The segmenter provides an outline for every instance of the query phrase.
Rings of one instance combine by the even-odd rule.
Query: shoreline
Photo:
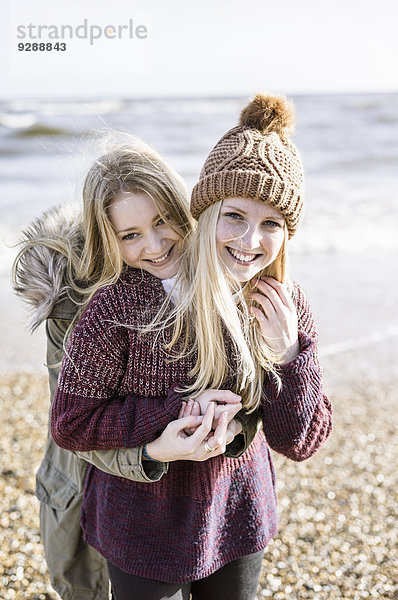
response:
[[[371,375],[388,378],[398,376],[398,322],[395,308],[398,302],[398,275],[390,271],[391,256],[387,253],[361,256],[347,256],[343,254],[295,255],[291,256],[293,279],[298,281],[309,299],[319,331],[321,363],[328,374],[328,382],[333,387],[335,378],[342,380],[342,369],[349,381],[353,372],[357,376],[361,370],[365,376]],[[0,372],[20,371],[45,372],[45,332],[42,324],[32,336],[28,331],[29,317],[29,307],[12,292],[8,277],[2,276],[0,280],[0,306],[5,314],[0,324],[0,338],[3,342],[0,363]],[[345,362],[352,363],[348,370]]]

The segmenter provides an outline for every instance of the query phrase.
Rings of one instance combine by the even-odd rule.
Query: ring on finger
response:
[[[204,447],[206,451],[206,452],[211,453],[216,449],[212,448],[211,447],[207,441],[204,443]]]

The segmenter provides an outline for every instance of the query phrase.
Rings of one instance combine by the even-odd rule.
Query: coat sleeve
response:
[[[172,388],[164,398],[148,398],[132,395],[120,396],[118,392],[126,367],[128,352],[128,343],[127,328],[119,325],[124,319],[118,313],[117,307],[101,300],[101,295],[98,299],[94,298],[77,324],[67,346],[51,410],[51,434],[56,444],[65,449],[76,451],[105,450],[113,448],[133,448],[154,440],[165,428],[169,423],[177,418],[182,400],[180,396]]]
[[[158,481],[168,469],[168,463],[142,460],[142,447],[124,449],[96,450],[77,453],[80,458],[109,474],[129,479],[134,481],[147,482]],[[54,313],[46,322],[47,350],[47,362],[49,373],[50,398],[53,399],[57,384],[61,361],[63,356],[63,341],[73,315],[67,315],[69,319],[59,318]]]
[[[330,434],[332,427],[332,407],[330,402],[323,393],[322,386],[322,373],[319,362],[318,349],[318,335],[310,306],[306,297],[300,287],[296,285],[294,298],[297,310],[299,331],[300,353],[294,360],[287,364],[281,365],[279,371],[283,387],[278,391],[277,381],[271,376],[267,376],[265,381],[263,399],[263,426],[265,435],[271,448],[293,460],[300,461],[307,459],[317,451]]]
[[[243,408],[234,418],[242,424],[242,432],[234,437],[231,443],[227,445],[224,455],[229,458],[238,458],[245,452],[252,442],[258,430],[261,426],[261,416],[258,409],[248,415]]]

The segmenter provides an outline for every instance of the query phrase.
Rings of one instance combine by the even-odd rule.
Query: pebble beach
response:
[[[311,302],[320,335],[320,355],[325,374],[325,390],[334,405],[334,431],[324,447],[310,460],[297,464],[273,453],[277,476],[280,532],[266,550],[257,599],[270,598],[277,600],[398,599],[398,342],[398,271],[393,266],[398,247],[396,232],[397,214],[398,94],[344,94],[340,95],[302,95],[295,98],[297,121],[295,141],[300,149],[306,169],[306,215],[300,234],[291,241],[292,276],[302,285]],[[43,326],[32,336],[27,334],[28,318],[25,306],[16,300],[10,288],[9,275],[21,229],[42,212],[59,203],[81,201],[82,180],[94,156],[99,156],[100,143],[93,130],[128,130],[154,146],[183,175],[189,190],[196,182],[203,160],[212,146],[233,124],[247,99],[242,97],[129,99],[0,101],[0,203],[2,208],[0,230],[0,456],[0,600],[58,600],[50,584],[39,533],[39,504],[34,494],[35,476],[45,445],[49,404],[47,379],[44,366],[45,335]]]
[[[335,409],[334,430],[330,439],[316,455],[307,461],[297,464],[273,453],[277,475],[277,488],[280,522],[280,532],[266,550],[257,599],[272,598],[276,600],[315,599],[319,600],[377,598],[398,599],[398,529],[396,519],[398,512],[398,473],[396,467],[398,452],[398,381],[386,383],[362,378],[358,381],[337,385],[330,395]],[[47,428],[48,390],[46,376],[41,374],[17,373],[0,375],[0,399],[3,417],[0,424],[0,495],[2,502],[0,517],[0,597],[4,600],[56,600],[58,596],[51,587],[47,573],[39,533],[38,501],[34,495],[34,475],[43,454]]]

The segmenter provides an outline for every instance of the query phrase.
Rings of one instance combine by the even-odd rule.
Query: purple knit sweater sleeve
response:
[[[68,344],[62,365],[51,413],[51,434],[56,444],[68,450],[79,451],[137,447],[155,439],[171,421],[177,418],[181,403],[181,397],[171,389],[165,398],[136,396],[131,394],[121,395],[119,391],[126,373],[126,363],[129,350],[127,328],[116,325],[124,320],[125,316],[117,306],[118,296],[109,291],[94,298],[77,324]]]
[[[330,434],[332,426],[332,405],[322,391],[322,373],[319,362],[318,351],[318,335],[310,306],[306,297],[301,288],[296,284],[295,289],[295,301],[298,318],[300,353],[293,361],[280,367],[280,373],[282,381],[282,388],[279,393],[274,378],[268,377],[265,383],[263,403],[263,428],[268,442],[271,448],[296,461],[302,461],[313,455],[320,447]]]

